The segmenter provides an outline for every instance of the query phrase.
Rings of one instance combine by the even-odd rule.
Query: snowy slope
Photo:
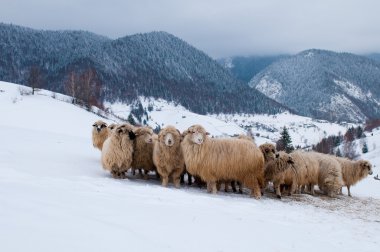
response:
[[[259,144],[267,142],[276,142],[280,137],[280,133],[284,126],[288,128],[294,145],[304,147],[319,143],[322,138],[332,135],[337,135],[340,131],[343,135],[351,124],[342,124],[332,123],[322,120],[315,120],[311,118],[296,115],[286,112],[281,114],[273,115],[225,114],[203,116],[189,111],[182,107],[161,99],[159,100],[144,97],[140,97],[140,102],[146,110],[150,104],[154,110],[148,113],[148,117],[147,123],[154,128],[158,125],[162,127],[169,124],[173,125],[182,131],[194,124],[202,124],[212,135],[217,136],[243,134],[250,128],[255,135],[256,141]],[[121,103],[107,103],[106,107],[115,114],[123,118],[127,118],[131,110],[129,105]]]
[[[247,193],[242,195],[221,193],[214,196],[196,188],[185,187],[181,189],[163,188],[155,181],[145,181],[136,179],[114,180],[100,166],[100,152],[92,147],[90,135],[91,125],[98,117],[69,104],[44,95],[22,96],[17,95],[17,86],[0,82],[0,225],[0,251],[183,251],[357,251],[377,251],[380,242],[377,235],[380,231],[379,196],[372,190],[352,190],[354,196],[351,200],[344,196],[334,199],[304,195],[285,198],[281,201],[268,194],[259,201],[249,198]],[[362,182],[364,188],[374,181],[371,177]]]

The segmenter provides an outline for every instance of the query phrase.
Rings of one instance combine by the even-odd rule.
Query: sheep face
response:
[[[96,122],[92,125],[97,132],[99,133],[107,128],[107,124],[104,122],[100,120]]]
[[[164,143],[166,146],[171,147],[180,143],[181,139],[181,135],[179,131],[172,126],[169,126],[160,131],[158,138],[159,138],[159,142]]]
[[[196,144],[201,145],[205,140],[209,134],[202,126],[198,125],[193,125],[186,131],[185,131],[183,135],[189,135],[189,137],[190,141]]]
[[[363,160],[359,161],[360,163],[360,165],[359,165],[362,171],[362,173],[364,176],[371,175],[373,174],[372,167],[371,163],[367,161]]]
[[[113,131],[117,126],[118,125],[113,123],[109,125],[108,128],[110,131]]]
[[[136,137],[135,133],[133,131],[133,126],[132,126],[128,124],[123,124],[121,125],[116,127],[113,132],[116,136],[121,138],[123,136],[128,135],[128,137],[130,140],[134,140]]]
[[[152,144],[153,142],[153,130],[149,127],[140,127],[142,128],[138,128],[134,131],[135,135],[141,139],[143,139],[144,142],[148,144]]]
[[[262,152],[264,156],[265,162],[276,159],[275,158],[276,152],[275,146],[273,144],[265,143],[267,144],[263,144],[259,147]]]

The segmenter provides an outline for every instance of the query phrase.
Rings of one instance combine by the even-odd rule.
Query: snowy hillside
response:
[[[100,117],[65,102],[66,97],[57,95],[55,99],[43,92],[36,95],[21,96],[17,85],[0,82],[0,251],[132,251],[325,251],[377,251],[380,244],[378,237],[380,230],[380,207],[379,182],[370,177],[351,189],[354,197],[341,196],[336,199],[331,199],[321,196],[298,195],[277,200],[269,192],[260,200],[251,199],[246,192],[242,195],[230,193],[209,194],[203,189],[185,186],[180,189],[161,187],[156,180],[145,181],[138,179],[115,180],[101,168],[99,151],[92,147],[90,133],[92,123]],[[176,123],[178,113],[182,119],[182,112],[173,111],[159,121],[184,127],[181,122]],[[199,117],[201,124],[210,123],[210,129],[216,133],[223,132],[223,123],[216,119],[205,122]],[[380,149],[376,148],[367,155],[376,165],[375,174],[379,173],[380,162],[378,158]],[[241,129],[235,126],[226,124],[226,133]],[[151,113],[152,118],[159,118],[159,111]],[[190,115],[186,114],[184,119],[191,120]]]
[[[351,124],[338,124],[320,120],[314,120],[308,117],[297,116],[286,112],[281,114],[273,115],[237,115],[221,114],[204,116],[189,111],[182,107],[161,99],[157,100],[152,98],[139,97],[141,103],[144,109],[149,112],[148,107],[152,105],[152,111],[148,113],[147,123],[152,127],[161,126],[171,124],[182,131],[194,124],[202,124],[214,136],[245,134],[250,127],[255,135],[257,143],[273,142],[277,141],[284,126],[288,128],[293,141],[294,146],[306,147],[318,143],[321,139],[330,135],[337,135],[340,131],[343,135]],[[121,103],[116,103],[112,104],[108,103],[106,107],[115,114],[123,118],[127,118],[132,109],[129,105]]]

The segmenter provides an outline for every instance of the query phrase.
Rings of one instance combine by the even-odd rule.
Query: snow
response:
[[[360,87],[348,81],[336,80],[334,80],[334,83],[340,87],[349,95],[358,99],[366,99],[367,97],[361,89]],[[368,98],[370,98],[369,96]]]
[[[277,200],[269,192],[260,200],[251,199],[247,194],[220,193],[216,195],[207,194],[205,190],[185,186],[180,189],[161,187],[157,181],[136,179],[114,180],[101,168],[99,151],[92,147],[90,134],[92,122],[101,118],[68,103],[42,94],[23,96],[19,95],[17,85],[0,82],[0,140],[0,251],[187,251],[356,251],[377,251],[379,246],[380,218],[379,189],[380,183],[369,177],[352,188],[353,198],[342,196],[336,199],[331,199],[321,196],[298,195]],[[376,165],[375,174],[380,172],[380,149],[371,149],[380,136],[377,132],[369,144],[370,151],[366,156]],[[175,124],[177,111],[173,111],[161,121]],[[210,124],[217,130],[219,121],[210,120]],[[152,113],[153,118],[160,116]]]
[[[262,93],[271,98],[275,100],[281,96],[282,94],[282,84],[279,82],[275,80],[271,79],[267,76],[264,76],[256,86],[255,88]]]

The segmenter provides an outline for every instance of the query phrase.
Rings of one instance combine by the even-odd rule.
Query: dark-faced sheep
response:
[[[128,124],[123,124],[114,129],[111,134],[109,138],[108,137],[103,146],[101,159],[102,163],[104,169],[110,171],[114,178],[125,178],[125,174],[131,166],[132,162],[133,154],[133,140],[135,139],[135,135],[133,131],[134,127]]]
[[[158,135],[158,141],[154,144],[153,157],[153,161],[162,179],[162,186],[167,186],[169,181],[170,175],[173,179],[174,187],[179,188],[180,186],[180,179],[181,175],[185,169],[183,156],[181,148],[181,134],[175,127],[171,126],[167,126],[160,131]]]
[[[350,189],[351,186],[356,184],[359,181],[363,179],[369,175],[372,175],[372,166],[369,161],[363,160],[353,161],[346,158],[344,158],[336,157],[337,161],[341,164],[342,168],[342,176],[344,184],[347,187],[348,191],[348,196],[351,196]]]
[[[199,125],[194,125],[189,128],[181,145],[184,155],[186,167],[191,174],[199,177],[207,183],[208,192],[216,193],[218,189],[216,185],[217,181],[238,181],[242,183],[251,190],[251,195],[258,199],[261,197],[261,187],[264,186],[264,158],[260,150],[252,143],[248,141],[244,141],[237,139],[214,139],[209,137],[205,129]]]
[[[143,169],[145,173],[144,175],[144,179],[148,179],[148,171],[156,171],[156,168],[153,162],[153,150],[154,146],[153,137],[154,134],[152,129],[149,127],[141,127],[134,130],[136,137],[134,144],[134,151],[133,156],[132,169]]]
[[[92,138],[93,146],[101,151],[103,147],[103,145],[105,141],[108,137],[109,135],[109,131],[106,123],[100,120],[98,120],[91,126],[93,127],[92,132]]]

